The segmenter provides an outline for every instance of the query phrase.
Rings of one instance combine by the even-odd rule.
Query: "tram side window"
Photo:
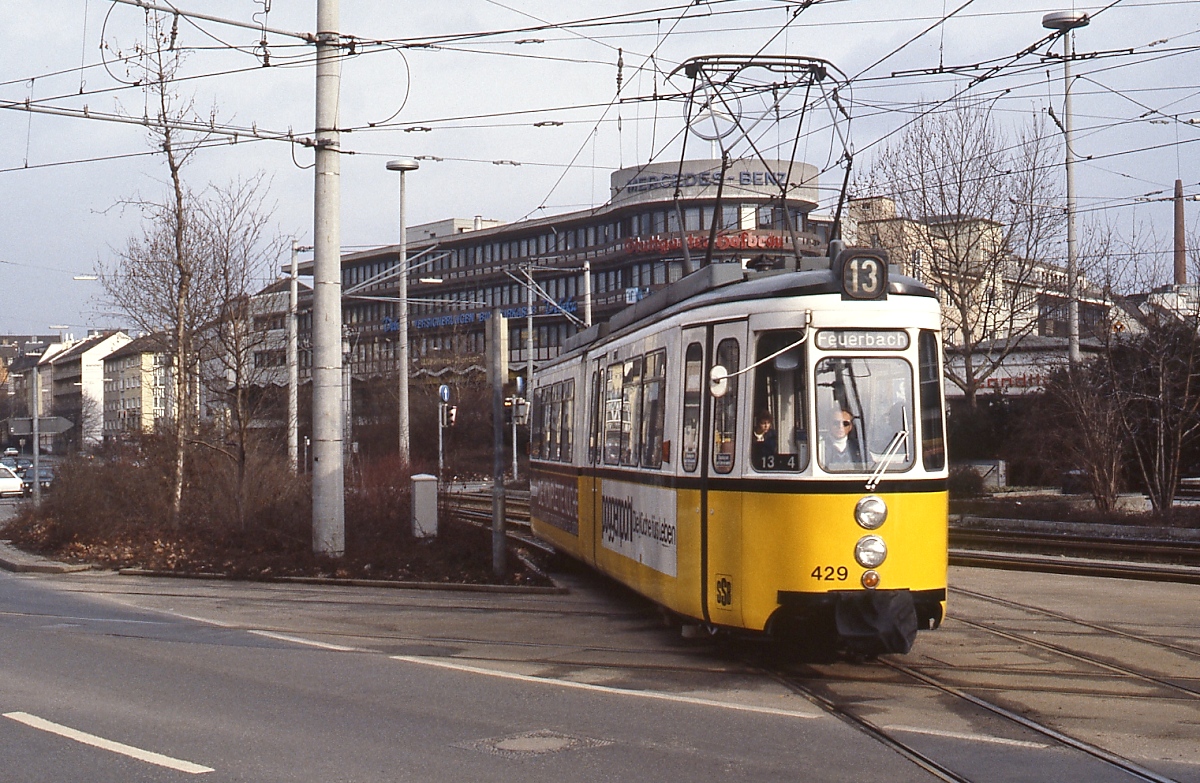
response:
[[[606,465],[617,465],[620,461],[622,434],[623,366],[620,362],[608,366],[604,400],[604,435],[603,458]]]
[[[665,373],[666,353],[664,349],[646,354],[645,361],[642,400],[643,411],[642,422],[642,465],[651,468],[661,468],[663,460],[663,437],[665,414],[663,391]]]
[[[561,431],[560,426],[562,402],[562,383],[556,383],[550,388],[548,411],[547,415],[548,423],[548,447],[546,457],[551,460],[557,461],[561,460]]]
[[[641,418],[642,379],[643,359],[639,356],[626,361],[623,367],[623,394],[621,418],[621,443],[620,464],[626,466],[638,466],[640,459],[641,444],[638,437],[638,431]]]
[[[545,442],[546,436],[546,412],[545,387],[540,387],[534,390],[532,402],[533,406],[531,418],[531,423],[533,430],[531,434],[531,458],[546,458]]]
[[[740,365],[740,352],[738,342],[733,339],[724,339],[718,344],[714,359],[716,365],[723,366],[729,373],[727,391],[723,396],[713,399],[713,450],[712,463],[714,471],[718,473],[728,473],[733,470],[736,451],[737,435],[738,386],[739,376],[735,375]]]
[[[932,330],[921,330],[918,340],[919,360],[923,466],[928,470],[942,470],[945,466],[945,451],[942,414],[942,383],[939,365],[940,341],[937,333]]]
[[[703,349],[699,343],[691,343],[685,351],[682,445],[682,466],[686,472],[695,472],[699,463],[702,391],[703,357]]]
[[[794,330],[764,333],[758,340],[756,361],[761,363],[755,371],[752,431],[748,439],[752,468],[758,471],[798,471],[807,466],[809,457],[806,409],[806,364],[802,333]]]
[[[574,379],[567,379],[562,385],[561,421],[560,428],[560,444],[559,459],[564,462],[573,462],[573,435],[572,431],[574,419]]]
[[[602,419],[601,413],[602,409],[602,374],[598,371],[592,372],[591,417],[589,427],[589,443],[588,460],[589,464],[599,464],[601,450],[600,445],[602,429],[601,425]]]

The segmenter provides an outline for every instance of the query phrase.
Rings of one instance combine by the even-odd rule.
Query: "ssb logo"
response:
[[[717,574],[718,580],[716,583],[716,602],[719,607],[724,608],[728,608],[732,605],[733,599],[733,585],[729,576]]]

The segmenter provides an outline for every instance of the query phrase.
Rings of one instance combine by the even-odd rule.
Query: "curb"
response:
[[[413,590],[433,590],[466,592],[559,595],[568,594],[570,589],[557,585],[552,587],[538,586],[504,585],[431,582],[407,582],[384,580],[326,577],[236,577],[220,573],[183,573],[134,568],[124,568],[117,571],[119,575],[128,576],[209,580],[222,580],[248,582],[364,587]]]
[[[236,577],[221,573],[185,573],[135,568],[117,569],[116,574],[127,576],[255,582],[270,583],[368,587],[376,588],[543,595],[565,595],[571,591],[555,582],[553,587],[535,586],[429,582],[406,582],[383,580],[325,577]],[[86,564],[70,564],[52,560],[25,552],[15,547],[8,540],[0,540],[0,569],[21,573],[61,574],[95,570],[94,566]]]
[[[67,564],[24,552],[11,545],[9,541],[0,541],[0,568],[13,572],[22,573],[39,573],[52,574],[71,573],[92,570],[92,566],[84,564]]]

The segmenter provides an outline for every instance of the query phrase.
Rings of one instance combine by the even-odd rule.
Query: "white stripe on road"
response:
[[[248,632],[252,634],[277,640],[290,642],[322,649],[343,652],[365,652],[359,648],[331,644],[289,635],[259,630],[249,630]]]
[[[525,682],[555,685],[562,687],[616,695],[666,701],[747,712],[796,718],[822,718],[822,713],[808,712],[726,702],[652,691],[641,691],[549,678],[538,677],[453,663],[443,660],[413,656],[389,656],[394,660],[476,674]]]
[[[55,723],[24,712],[4,713],[5,717],[34,728],[91,746],[126,756],[148,763],[190,774],[201,774],[215,771],[214,769],[102,738]]]
[[[964,733],[898,725],[889,725],[882,728],[891,731],[896,731],[941,737],[1019,747],[1043,749],[1051,747],[1046,744],[991,736],[972,733]]]

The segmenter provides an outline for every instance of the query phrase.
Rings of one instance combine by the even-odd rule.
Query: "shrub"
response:
[[[955,499],[980,497],[985,494],[983,477],[973,468],[964,466],[952,467],[949,473],[948,488],[950,497]]]

